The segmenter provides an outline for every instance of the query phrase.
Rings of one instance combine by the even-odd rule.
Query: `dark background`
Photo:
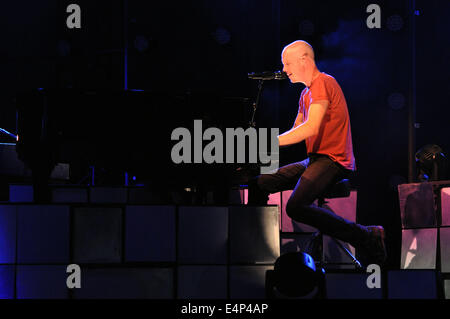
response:
[[[315,48],[317,64],[320,70],[333,75],[341,85],[346,97],[351,118],[353,140],[358,172],[355,184],[358,189],[358,221],[364,224],[381,224],[386,227],[392,264],[397,264],[400,248],[400,221],[396,185],[408,180],[408,110],[415,92],[417,99],[416,122],[421,125],[416,130],[416,150],[425,144],[436,143],[446,151],[450,150],[450,135],[448,131],[449,70],[450,42],[447,32],[450,28],[450,2],[440,0],[416,1],[417,16],[412,15],[411,0],[387,1],[332,1],[242,0],[226,1],[210,0],[174,2],[164,1],[110,0],[106,1],[78,0],[19,1],[3,2],[0,14],[0,82],[0,126],[12,132],[16,131],[15,95],[21,90],[37,88],[136,89],[154,92],[164,91],[179,94],[190,92],[218,94],[222,96],[254,98],[257,83],[246,78],[249,72],[281,69],[280,53],[284,46],[297,39],[307,40]],[[281,132],[292,126],[297,110],[297,101],[303,86],[285,81],[273,81],[266,84],[256,120],[258,127],[279,127]],[[66,27],[66,7],[73,1],[81,6],[82,28],[70,30]],[[366,6],[374,2],[381,6],[382,29],[368,29],[366,25]],[[305,155],[303,144],[281,151],[282,164],[303,159]],[[148,119],[152,125],[164,125],[161,119]],[[414,65],[416,69],[416,91],[412,85]],[[412,61],[414,40],[416,48],[416,62]],[[416,19],[416,33],[412,32],[411,21]]]

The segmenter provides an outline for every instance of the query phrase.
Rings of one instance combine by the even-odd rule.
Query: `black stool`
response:
[[[350,180],[346,179],[343,179],[334,184],[328,189],[324,193],[323,195],[318,198],[318,206],[322,207],[329,202],[325,201],[328,199],[349,197],[351,192]],[[312,255],[316,258],[320,253],[319,263],[321,267],[324,263],[322,250],[323,236],[319,231],[312,235],[312,237],[307,248]],[[345,254],[349,256],[352,261],[359,270],[363,268],[361,264],[349,250],[340,242],[336,239],[330,236],[337,246],[341,248]]]

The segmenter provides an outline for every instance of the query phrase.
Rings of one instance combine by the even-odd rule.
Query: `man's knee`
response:
[[[304,215],[305,209],[308,206],[303,203],[303,202],[299,200],[294,198],[291,196],[286,204],[286,213],[288,217],[297,221],[301,221]]]

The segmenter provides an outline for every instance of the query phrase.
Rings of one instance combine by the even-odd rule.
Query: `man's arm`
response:
[[[279,140],[279,145],[280,147],[292,145],[300,142],[314,135],[318,134],[321,124],[329,103],[326,99],[322,101],[318,101],[310,105],[309,111],[307,120],[303,124],[299,125],[284,133],[278,136]]]
[[[303,123],[303,113],[302,113],[299,111],[294,122],[294,124],[292,128],[293,129],[295,128],[302,123]]]

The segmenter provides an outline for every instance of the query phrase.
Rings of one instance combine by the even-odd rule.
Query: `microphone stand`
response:
[[[250,122],[249,123],[250,127],[256,128],[255,116],[256,112],[260,99],[262,92],[263,85],[264,81],[263,79],[259,79],[258,84],[258,90],[256,98],[252,105],[253,107],[252,117]]]

